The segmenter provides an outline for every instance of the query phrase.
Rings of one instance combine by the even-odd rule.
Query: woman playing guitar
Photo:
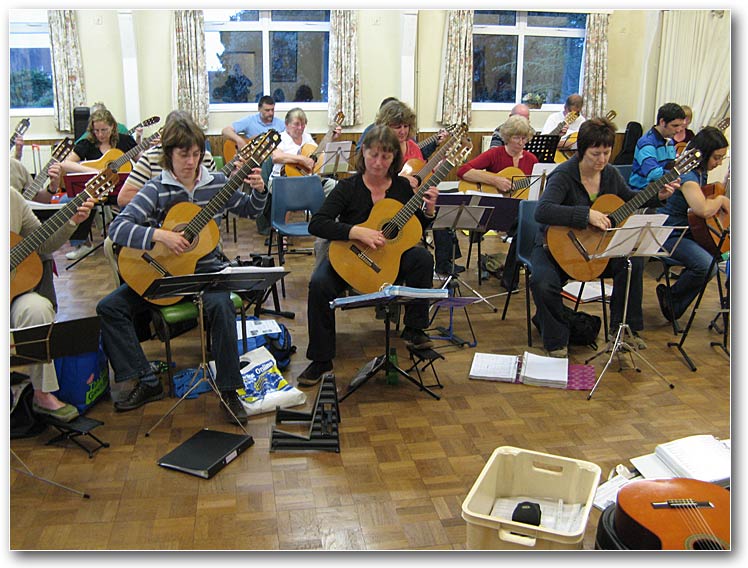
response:
[[[579,130],[577,155],[558,166],[551,174],[537,207],[535,218],[540,224],[538,237],[531,255],[532,271],[531,285],[544,347],[550,356],[566,357],[569,337],[569,328],[563,314],[562,286],[568,278],[560,260],[554,257],[544,245],[544,234],[547,227],[553,225],[580,229],[609,230],[612,224],[607,214],[592,207],[594,200],[611,194],[626,202],[639,194],[630,189],[616,168],[609,163],[615,138],[615,127],[608,119],[596,118],[585,122]],[[642,293],[643,257],[632,258],[631,286],[628,301],[627,321],[634,335],[637,349],[646,349],[646,343],[636,332],[643,330]],[[623,317],[627,276],[626,260],[622,258],[610,259],[606,271],[613,278],[613,290],[610,306],[610,328],[617,329]],[[676,182],[664,186],[646,205],[656,205],[671,195]]]
[[[717,127],[705,127],[690,141],[689,148],[700,150],[702,156],[700,165],[681,177],[681,186],[658,212],[669,214],[666,224],[673,226],[684,226],[689,224],[689,211],[700,220],[730,215],[730,199],[724,195],[717,195],[707,198],[702,190],[707,181],[708,172],[719,166],[727,154],[729,144],[723,133]],[[672,254],[672,259],[686,268],[671,286],[672,313],[667,300],[665,284],[658,285],[656,290],[660,307],[664,317],[669,321],[680,318],[699,293],[713,258],[712,254],[706,250],[697,242],[698,234],[692,227],[685,235]],[[681,231],[674,231],[666,242],[665,247],[670,250],[679,237]],[[715,271],[708,278],[714,277]]]
[[[377,125],[368,130],[356,159],[356,175],[340,181],[327,198],[318,212],[314,214],[309,224],[309,232],[316,236],[334,241],[353,241],[363,250],[391,246],[383,228],[372,228],[368,222],[373,210],[388,208],[392,201],[396,205],[407,203],[415,195],[407,179],[398,175],[402,161],[402,155],[398,138],[389,126]],[[309,386],[316,384],[326,372],[332,370],[336,349],[335,312],[329,308],[329,302],[339,296],[348,286],[344,277],[333,268],[328,257],[319,262],[310,279],[308,298],[308,328],[309,342],[305,356],[312,361],[298,377],[299,385]],[[396,280],[404,280],[405,285],[420,288],[432,288],[433,258],[427,250],[420,246],[413,246],[403,252],[400,258],[392,258],[399,266]],[[432,342],[422,330],[428,326],[428,306],[414,301],[405,307],[403,337],[417,349],[431,348]],[[434,216],[437,193],[436,187],[430,187],[424,194],[425,210],[417,210],[414,215],[423,229]]]

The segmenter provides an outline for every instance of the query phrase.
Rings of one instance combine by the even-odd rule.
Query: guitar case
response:
[[[595,550],[630,550],[618,536],[615,529],[614,521],[617,504],[613,503],[606,508],[603,512],[598,523],[596,534],[595,545]]]

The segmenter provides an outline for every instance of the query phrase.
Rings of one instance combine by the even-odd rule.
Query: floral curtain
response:
[[[342,125],[347,126],[361,123],[360,83],[358,59],[358,52],[357,11],[351,10],[331,10],[330,19],[330,44],[328,86],[328,110],[331,124],[339,110],[346,116]]]
[[[74,128],[73,119],[73,109],[78,106],[85,106],[85,85],[81,53],[77,28],[76,14],[74,10],[47,10],[50,33],[54,100],[55,126],[60,132],[72,132]]]
[[[447,10],[446,34],[440,79],[439,100],[437,106],[437,120],[444,124],[470,123],[473,76],[473,10]]]
[[[588,118],[605,116],[608,111],[607,106],[607,92],[608,40],[609,14],[603,13],[590,13],[587,17],[583,74],[584,96],[584,103],[582,111],[582,115]]]
[[[176,89],[176,108],[189,112],[198,126],[206,130],[208,126],[209,89],[205,44],[204,19],[202,10],[174,10],[175,34],[175,63],[174,68]]]

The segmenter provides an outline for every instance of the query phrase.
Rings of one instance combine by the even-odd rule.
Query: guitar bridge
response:
[[[585,260],[585,261],[589,261],[590,259],[589,255],[586,250],[573,231],[568,231],[567,235],[570,239],[575,247]]]
[[[350,248],[351,251],[370,268],[377,273],[381,271],[380,267],[360,249],[353,243]]]
[[[168,276],[172,276],[164,266],[163,266],[157,261],[148,253],[144,252],[142,255],[143,260],[144,260],[152,267],[160,273],[163,277]]]

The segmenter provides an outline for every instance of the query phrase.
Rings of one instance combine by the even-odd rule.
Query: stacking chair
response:
[[[303,211],[313,214],[320,208],[325,198],[320,177],[316,175],[310,176],[288,177],[278,177],[274,179],[272,190],[272,200],[270,220],[270,233],[268,243],[268,256],[272,256],[274,245],[276,249],[280,267],[285,263],[284,257],[285,253],[283,243],[284,237],[298,237],[311,236],[308,230],[308,221],[292,222],[286,222],[287,212]],[[291,253],[299,253],[312,254],[312,249],[307,250],[287,251]],[[281,283],[283,296],[285,297],[285,287],[283,279]],[[276,245],[272,242],[276,238]]]
[[[535,212],[538,202],[533,200],[522,200],[519,205],[518,229],[515,237],[517,240],[515,272],[513,282],[517,277],[521,266],[525,267],[526,322],[528,341],[528,346],[532,346],[530,295],[530,275],[532,268],[530,259],[538,229],[538,224],[535,220]],[[508,291],[502,315],[504,321],[512,293]]]

